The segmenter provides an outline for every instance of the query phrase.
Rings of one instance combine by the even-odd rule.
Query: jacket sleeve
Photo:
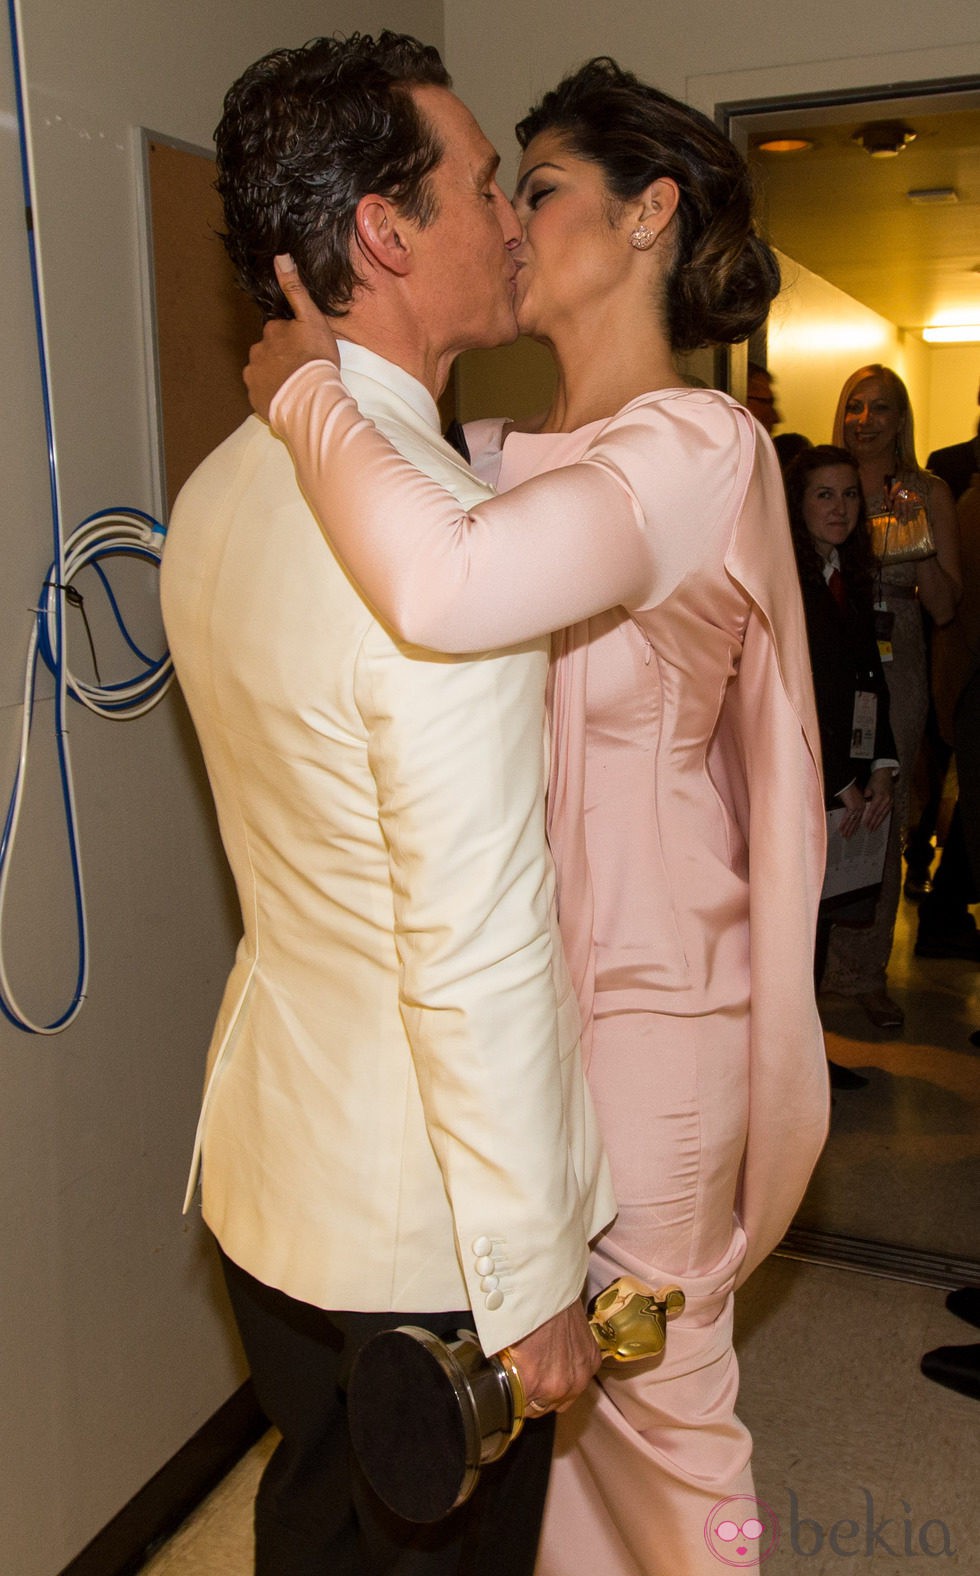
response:
[[[400,972],[400,1006],[410,1043],[427,1125],[454,1217],[457,1249],[481,1343],[490,1353],[530,1332],[579,1297],[586,1273],[588,1203],[580,1195],[567,1128],[563,1075],[580,1070],[574,996],[556,1000],[551,921],[552,872],[545,844],[543,711],[546,653],[538,647],[461,661],[403,650],[375,625],[358,660],[357,701],[369,733],[370,759],[389,856]]]

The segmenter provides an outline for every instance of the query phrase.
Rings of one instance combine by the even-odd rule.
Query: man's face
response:
[[[429,179],[439,212],[428,226],[414,231],[412,243],[419,261],[416,283],[420,307],[432,338],[443,355],[453,357],[462,350],[510,343],[518,336],[514,310],[515,267],[509,252],[518,242],[522,231],[513,209],[497,183],[498,156],[469,111],[449,89],[429,85],[413,88],[413,99],[443,144],[443,157]]]
[[[750,372],[748,376],[746,406],[753,415],[770,435],[775,427],[782,419],[770,377],[766,373]]]

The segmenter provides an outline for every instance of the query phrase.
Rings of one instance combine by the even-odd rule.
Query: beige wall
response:
[[[847,0],[827,0],[823,6],[793,7],[770,0],[745,0],[735,11],[718,0],[691,0],[684,5],[651,7],[645,0],[623,0],[614,7],[540,0],[531,7],[523,0],[500,0],[491,8],[479,0],[447,0],[445,30],[447,59],[459,90],[505,155],[504,178],[514,171],[512,127],[536,96],[565,72],[593,54],[606,53],[665,89],[712,113],[716,104],[742,98],[770,97],[816,89],[918,81],[925,78],[980,73],[980,24],[962,0],[936,0],[926,15],[918,0],[869,0],[858,16]]]
[[[30,1038],[0,1020],[0,1569],[4,1576],[55,1576],[218,1408],[244,1377],[196,1213],[183,1221],[180,1208],[197,1111],[205,1048],[237,931],[194,745],[175,696],[142,720],[105,722],[72,706],[70,722],[92,935],[89,997],[76,1024],[58,1038]],[[441,42],[442,0],[402,0],[397,18],[382,0],[213,0],[199,6],[166,0],[27,0],[24,45],[35,131],[37,216],[45,278],[66,531],[92,510],[122,503],[153,509],[158,501],[140,259],[138,127],[207,146],[227,85],[244,65],[269,48],[333,30],[402,25]],[[51,556],[51,531],[5,9],[0,31],[0,227],[5,265],[0,307],[4,394],[0,454],[3,573],[0,579],[0,789],[5,810],[14,758],[30,612]],[[37,708],[30,798],[8,902],[6,936],[10,971],[28,1009],[48,1017],[65,1003],[75,975],[51,750],[52,705],[46,697]]]
[[[920,458],[924,458],[933,449],[968,440],[975,434],[980,413],[978,409],[978,384],[980,380],[980,345],[943,348],[931,347],[929,351],[929,376],[931,420],[925,442],[919,442]]]

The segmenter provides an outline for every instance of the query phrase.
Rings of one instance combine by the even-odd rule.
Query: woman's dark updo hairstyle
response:
[[[560,82],[515,128],[522,149],[545,130],[558,133],[574,154],[601,166],[611,194],[621,201],[631,201],[656,179],[668,176],[678,184],[680,200],[675,219],[674,257],[664,282],[664,314],[671,347],[678,352],[743,341],[766,320],[771,302],[780,289],[779,269],[773,253],[755,232],[752,220],[752,189],[747,165],[736,149],[704,115],[640,81],[608,57],[596,57]]]
[[[852,472],[859,490],[859,511],[856,527],[839,550],[842,575],[850,596],[870,599],[877,567],[867,523],[865,506],[855,459],[846,449],[833,445],[817,445],[802,451],[787,468],[784,478],[790,524],[801,582],[815,585],[824,582],[823,562],[806,527],[803,509],[804,498],[811,475],[818,469],[841,466]]]

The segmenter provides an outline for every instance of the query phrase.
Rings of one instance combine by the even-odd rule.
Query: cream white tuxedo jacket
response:
[[[543,809],[545,642],[463,661],[398,646],[353,589],[303,500],[285,446],[254,416],[203,463],[174,507],[161,573],[165,623],[178,675],[198,732],[241,905],[244,933],[214,1031],[198,1138],[205,1216],[230,1258],[266,1283],[327,1310],[436,1311],[468,1306],[487,1352],[520,1338],[576,1298],[585,1278],[589,1243],[615,1209],[580,1061],[577,1012],[558,937]],[[487,492],[439,435],[435,403],[411,376],[359,347],[344,346],[344,377],[363,408],[410,459],[470,504]]]

